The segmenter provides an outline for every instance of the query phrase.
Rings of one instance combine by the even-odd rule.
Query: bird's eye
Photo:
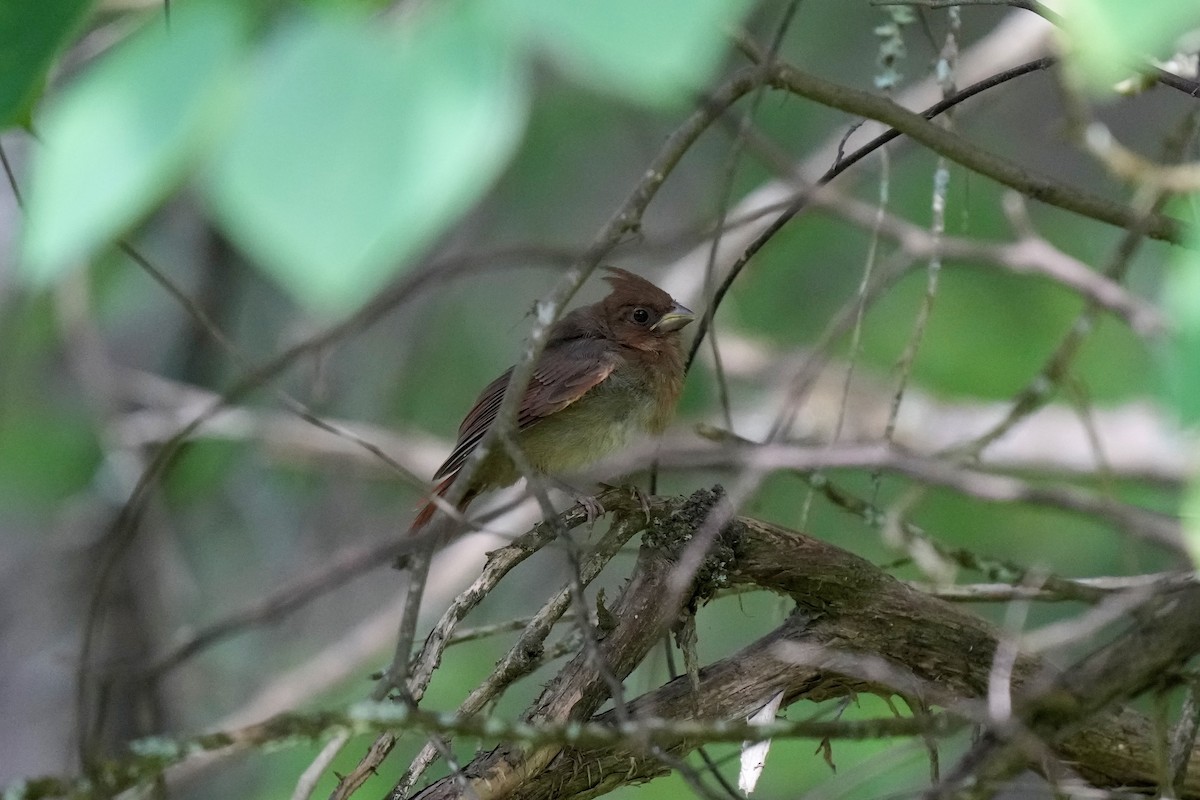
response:
[[[637,324],[646,324],[650,319],[650,313],[646,308],[635,308],[631,316],[632,320]]]

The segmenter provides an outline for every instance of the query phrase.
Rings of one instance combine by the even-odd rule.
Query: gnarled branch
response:
[[[702,669],[697,695],[684,676],[632,701],[622,712],[629,718],[692,718],[700,708],[704,718],[739,719],[753,712],[773,693],[783,689],[786,703],[821,700],[853,692],[914,695],[988,728],[1003,740],[1015,729],[1036,732],[1041,749],[1006,749],[1022,766],[1045,771],[1055,761],[1096,786],[1153,789],[1159,777],[1152,726],[1142,715],[1119,704],[1137,693],[1172,681],[1175,670],[1200,648],[1200,586],[1193,584],[1137,599],[1156,624],[1135,626],[1084,662],[1106,666],[1073,674],[1069,683],[1037,655],[1018,653],[1010,671],[1015,717],[995,720],[980,701],[985,698],[1001,633],[992,625],[962,609],[914,589],[853,554],[815,538],[757,520],[736,517],[720,536],[724,576],[728,584],[756,586],[790,596],[797,608],[781,626],[739,652]],[[465,796],[537,798],[591,796],[668,773],[670,767],[635,738],[618,747],[522,747],[515,742],[503,744],[464,767],[467,785],[448,779],[435,783],[418,796],[423,800]],[[621,599],[618,630],[604,644],[610,670],[623,677],[678,609],[637,609],[637,602],[665,593],[671,561],[644,544],[637,573]],[[526,714],[528,722],[587,718],[605,697],[596,667],[580,658],[563,670]],[[1200,797],[1200,752],[1192,752],[1182,797]],[[656,500],[655,520],[669,519],[672,510],[699,508],[696,495],[690,502]],[[703,742],[681,739],[659,745],[668,755],[683,755]],[[1094,688],[1105,702],[1064,704],[1056,700],[1080,694]],[[1123,673],[1120,653],[1138,652]],[[615,722],[618,714],[609,712],[594,719]],[[1104,686],[1080,686],[1092,676]]]

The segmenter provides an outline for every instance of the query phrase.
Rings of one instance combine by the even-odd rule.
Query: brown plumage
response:
[[[684,367],[680,330],[692,320],[692,313],[655,285],[625,269],[607,268],[612,292],[598,303],[577,308],[555,323],[517,410],[517,440],[534,469],[547,475],[577,470],[623,446],[631,436],[640,432],[659,433],[669,423],[683,385]],[[454,449],[435,475],[434,493],[444,497],[494,421],[513,368],[508,370],[487,385],[461,424]],[[498,445],[478,467],[458,507],[461,512],[481,492],[510,485],[521,477],[511,459]],[[423,507],[411,527],[415,531],[431,519],[437,508],[431,501]]]

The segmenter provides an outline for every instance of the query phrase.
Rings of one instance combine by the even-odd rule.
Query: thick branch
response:
[[[798,608],[779,628],[736,654],[703,669],[697,696],[684,676],[628,704],[628,718],[689,719],[701,708],[705,719],[740,719],[753,712],[781,688],[787,704],[801,699],[817,701],[853,692],[915,695],[978,723],[991,723],[980,700],[986,696],[999,636],[994,626],[960,608],[917,591],[856,556],[820,540],[756,520],[738,518],[722,537],[736,555],[726,566],[729,583],[763,587],[794,598]],[[1105,687],[1124,685],[1126,690],[1104,690],[1106,703],[1077,710],[1059,738],[1046,736],[1053,754],[1097,786],[1154,787],[1159,776],[1152,725],[1141,715],[1127,708],[1102,709],[1108,702],[1124,700],[1148,686],[1147,675],[1166,676],[1200,645],[1192,630],[1200,624],[1188,610],[1200,588],[1190,585],[1156,616],[1156,626],[1141,626],[1124,635],[1108,653],[1118,654],[1136,646],[1143,655],[1125,685],[1105,671]],[[670,769],[635,739],[619,747],[564,748],[547,760],[545,748],[532,760],[514,746],[503,746],[467,766],[468,788],[447,780],[432,785],[423,798],[460,796],[542,798],[598,795],[622,785],[665,774]],[[1011,684],[1019,704],[1044,714],[1041,686],[1056,676],[1039,657],[1021,654],[1013,664]],[[569,673],[582,667],[578,662],[554,682],[530,714],[531,719],[560,719],[593,705],[595,692],[585,702],[568,702]],[[1192,753],[1192,776],[1184,786],[1184,797],[1200,798],[1200,753]],[[671,755],[684,755],[702,742],[680,739],[660,744]],[[637,593],[653,592],[647,581],[666,578],[666,572],[639,570]],[[1042,761],[1024,755],[1021,766],[1042,769]],[[609,649],[610,657],[623,669],[631,660]],[[656,629],[666,618],[659,613],[651,622]],[[611,711],[595,719],[617,722]]]
[[[976,146],[966,139],[878,95],[837,84],[785,65],[775,66],[771,79],[772,85],[848,113],[882,122],[954,162],[1034,199],[1126,229],[1143,228],[1149,237],[1180,244],[1185,240],[1184,227],[1178,220],[1156,213],[1147,215],[1145,219],[1134,209],[1082,191],[1025,169],[1014,162]]]
[[[608,616],[616,623],[599,644],[595,660],[585,648],[552,680],[524,717],[528,722],[559,722],[589,719],[609,696],[607,677],[622,680],[637,666],[670,626],[680,618],[681,607],[664,601],[679,556],[686,547],[694,530],[708,517],[714,498],[699,492],[693,499],[681,504],[660,504],[652,516],[652,529],[645,537],[633,574]],[[425,800],[464,795],[484,800],[508,796],[536,777],[563,749],[556,745],[528,748],[518,744],[503,744],[474,761],[465,773],[468,777],[481,776],[481,781],[466,784],[454,778],[437,782],[419,796]],[[614,716],[619,719],[625,711],[619,707]],[[680,600],[690,600],[690,590]]]

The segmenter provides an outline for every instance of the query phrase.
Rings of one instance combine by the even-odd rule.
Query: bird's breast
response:
[[[521,443],[533,466],[543,473],[563,473],[577,470],[621,449],[637,436],[650,432],[657,433],[664,427],[670,416],[663,413],[663,400],[654,389],[637,375],[625,370],[618,370],[569,406],[548,416],[521,433]]]

